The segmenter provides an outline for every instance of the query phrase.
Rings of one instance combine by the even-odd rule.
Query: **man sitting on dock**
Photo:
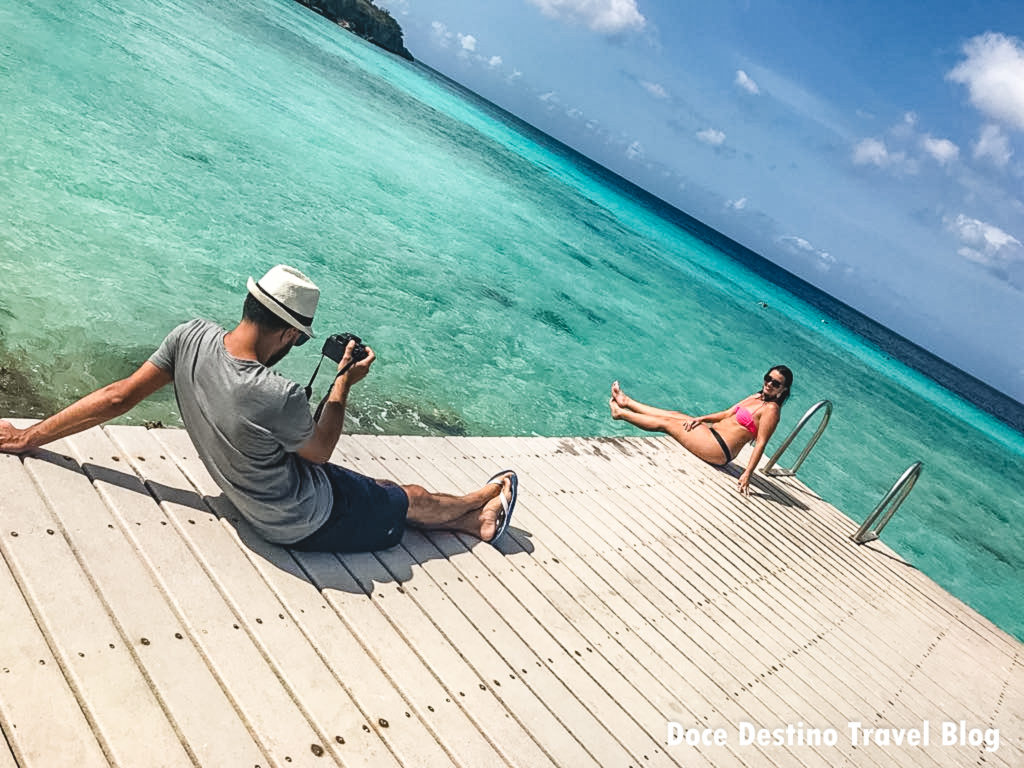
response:
[[[366,377],[376,356],[368,346],[362,358],[354,361],[355,341],[349,341],[319,418],[314,421],[304,389],[270,369],[292,349],[313,338],[312,323],[320,291],[308,277],[292,267],[277,265],[256,282],[250,278],[241,321],[229,332],[209,321],[196,319],[175,328],[148,361],[130,376],[91,393],[56,414],[23,430],[0,420],[0,452],[22,453],[118,417],[167,384],[173,382],[182,420],[209,473],[246,520],[268,541],[307,551],[353,552],[382,550],[398,544],[407,523],[418,528],[460,531],[493,543],[506,532],[515,504],[518,480],[512,470],[499,471],[479,489],[463,496],[430,493],[420,486],[373,479],[328,462],[342,433],[347,397],[352,386]]]

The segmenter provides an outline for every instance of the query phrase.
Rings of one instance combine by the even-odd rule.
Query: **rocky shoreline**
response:
[[[404,47],[402,28],[387,10],[379,8],[367,0],[298,0],[296,1],[372,43],[390,52],[412,61],[414,56]]]

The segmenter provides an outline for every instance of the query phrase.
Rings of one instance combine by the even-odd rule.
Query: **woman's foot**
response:
[[[613,420],[618,420],[623,418],[624,409],[619,406],[614,397],[611,397],[609,401],[611,416]]]
[[[611,391],[612,401],[621,408],[629,408],[629,402],[630,400],[621,389],[618,381],[614,381],[611,387]]]

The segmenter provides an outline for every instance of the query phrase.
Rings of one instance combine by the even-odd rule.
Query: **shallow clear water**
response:
[[[926,472],[883,538],[931,576],[1018,637],[1024,637],[1024,512],[1016,483],[1024,474],[1024,438],[677,226],[645,201],[421,67],[390,57],[289,0],[79,2],[21,2],[0,7],[0,280],[0,372],[6,377],[0,411],[37,416],[136,368],[175,324],[198,314],[230,326],[239,316],[246,277],[285,261],[308,272],[323,288],[318,332],[355,331],[376,349],[380,361],[352,398],[353,432],[601,435],[631,433],[608,419],[608,386],[615,377],[637,398],[693,412],[717,410],[758,389],[762,372],[777,362],[793,367],[797,382],[773,448],[813,402],[828,397],[837,407],[831,424],[800,476],[856,520],[867,514],[906,466],[921,458]],[[168,390],[127,417],[176,423],[173,394]],[[316,362],[314,342],[283,361],[281,371],[304,384]]]

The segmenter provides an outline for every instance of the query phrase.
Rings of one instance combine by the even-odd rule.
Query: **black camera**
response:
[[[322,351],[323,355],[338,363],[342,360],[347,346],[351,340],[355,342],[352,352],[352,362],[356,363],[366,358],[368,353],[360,338],[354,334],[350,333],[333,334],[325,340]]]

